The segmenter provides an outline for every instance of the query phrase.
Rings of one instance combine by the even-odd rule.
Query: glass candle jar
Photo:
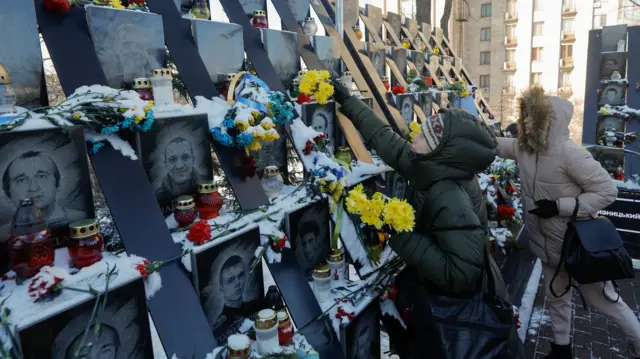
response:
[[[265,303],[266,307],[275,311],[279,311],[284,308],[284,304],[280,293],[275,285],[270,285],[265,296]]]
[[[217,186],[215,185],[213,181],[205,181],[198,184],[198,191],[197,202],[199,215],[200,219],[206,220],[215,218],[219,216],[219,212],[223,205],[223,197],[219,194]]]
[[[327,258],[327,262],[331,270],[331,279],[334,281],[345,281],[345,267],[346,269],[345,254],[342,249],[333,249]]]
[[[352,28],[356,37],[359,41],[361,41],[363,37],[363,33],[359,26],[358,25],[354,25]]]
[[[617,44],[617,52],[625,52],[626,50],[626,41],[624,39],[620,39]]]
[[[255,28],[268,28],[268,21],[266,16],[266,12],[262,10],[256,10],[253,12],[252,25]]]
[[[307,17],[304,21],[303,30],[304,34],[310,36],[316,35],[317,31],[318,31],[318,27],[313,17]]]
[[[31,199],[22,199],[11,224],[10,236],[8,241],[9,253],[9,264],[11,269],[15,271],[18,276],[23,277],[30,277],[38,273],[43,266],[53,266],[55,255],[51,233],[41,212],[33,203]]]
[[[0,114],[16,112],[15,105],[15,92],[12,85],[12,81],[10,76],[8,72],[4,66],[0,63]]]
[[[167,68],[163,68],[159,69],[154,69],[152,73],[152,77],[150,79],[153,91],[154,103],[157,107],[170,105],[174,104],[173,89],[173,80],[171,70]]]
[[[261,180],[261,184],[266,193],[268,198],[273,198],[277,197],[280,193],[283,186],[283,179],[277,167],[278,166],[266,166],[263,173]]]
[[[390,90],[390,86],[389,77],[387,76],[382,76],[381,79],[384,85],[386,90],[388,91]]]
[[[207,1],[201,0],[196,0],[193,4],[191,10],[191,12],[197,20],[198,19],[209,20],[210,16],[210,11],[206,2]]]
[[[271,309],[264,309],[258,312],[254,325],[254,329],[256,334],[256,340],[259,354],[264,355],[271,353],[277,352],[280,348],[278,333],[278,319],[275,311]]]
[[[351,151],[349,147],[339,147],[336,153],[335,158],[347,164],[347,165],[349,169],[352,161]]]
[[[89,266],[99,261],[103,258],[103,245],[104,247],[103,237],[100,233],[99,228],[95,219],[87,219],[74,222],[69,225],[70,233],[70,241],[69,250],[72,266],[79,269]]]
[[[277,312],[278,322],[278,333],[279,343],[281,346],[285,346],[289,344],[292,339],[294,335],[293,326],[291,322],[290,318],[285,308]]]
[[[408,49],[411,47],[411,43],[408,38],[404,37],[403,37],[401,41],[401,44],[403,48]]]
[[[136,78],[133,82],[133,88],[138,94],[142,100],[147,101],[151,101],[154,99],[153,94],[151,83],[148,78]]]
[[[228,337],[227,342],[227,348],[226,359],[247,359],[251,357],[251,342],[250,338],[246,335],[242,334],[233,334]]]
[[[179,227],[185,227],[189,225],[194,222],[197,217],[197,211],[195,207],[195,202],[193,196],[179,196],[176,200],[174,215],[174,217],[177,222]]]
[[[348,89],[350,93],[353,87],[353,77],[350,71],[344,71],[341,77],[339,78],[347,89]]]
[[[315,295],[317,299],[320,303],[324,303],[330,299],[331,281],[331,268],[326,264],[322,264],[314,268],[312,275],[314,284],[313,286]]]

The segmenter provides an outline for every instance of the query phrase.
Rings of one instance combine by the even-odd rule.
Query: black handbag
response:
[[[485,249],[485,274],[483,278],[483,287],[487,290],[478,292],[469,297],[455,297],[433,294],[424,289],[424,284],[413,286],[414,290],[409,294],[413,300],[411,311],[407,314],[409,340],[417,342],[418,349],[412,352],[411,358],[466,359],[489,359],[496,358],[513,359],[522,357],[522,347],[516,331],[513,306],[495,294],[495,282],[490,266],[488,249]],[[401,289],[399,285],[399,297]]]
[[[618,293],[619,289],[615,280],[622,279],[634,278],[634,270],[631,258],[625,249],[621,238],[612,222],[607,218],[603,216],[593,219],[577,221],[577,215],[580,201],[576,197],[576,204],[565,234],[559,263],[555,273],[550,283],[550,291],[556,297],[560,297],[566,294],[572,287],[572,279],[575,279],[578,283],[583,284],[611,281]],[[558,296],[553,287],[553,282],[560,271],[562,264],[570,277],[569,282],[562,294]],[[608,299],[617,302],[620,297],[614,300],[608,297],[603,288],[603,292]]]

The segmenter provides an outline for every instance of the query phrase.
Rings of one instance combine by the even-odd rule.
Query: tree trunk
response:
[[[449,23],[451,16],[453,4],[453,0],[445,0],[445,2],[443,14],[440,23],[440,27],[442,30],[445,38],[449,39]]]
[[[431,0],[416,0],[416,19],[419,24],[423,22],[426,23],[431,24]]]

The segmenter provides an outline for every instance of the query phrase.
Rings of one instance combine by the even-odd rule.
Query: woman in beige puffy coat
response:
[[[578,196],[579,202],[578,218],[592,217],[616,199],[617,190],[610,176],[590,154],[571,141],[568,128],[573,112],[572,103],[559,97],[546,96],[542,87],[533,87],[524,93],[519,100],[518,133],[517,138],[497,138],[500,157],[512,159],[518,162],[524,209],[524,218],[531,251],[542,261],[544,281],[554,336],[551,353],[547,358],[572,358],[570,341],[571,301],[571,291],[558,299],[549,290],[552,278],[559,264],[564,235]],[[616,322],[631,341],[634,356],[640,356],[640,324],[631,310],[621,299],[615,303],[604,296],[603,288],[610,298],[618,298],[610,282],[580,285],[588,302]],[[555,293],[562,293],[569,282],[569,275],[562,268],[553,283]]]

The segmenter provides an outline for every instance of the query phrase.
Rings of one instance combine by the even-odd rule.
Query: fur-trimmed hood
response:
[[[517,123],[518,131],[518,143],[521,150],[530,154],[543,152],[554,145],[569,139],[569,126],[573,113],[573,106],[568,100],[554,96],[547,96],[543,88],[539,87],[532,87],[524,92],[518,100],[518,119]]]

